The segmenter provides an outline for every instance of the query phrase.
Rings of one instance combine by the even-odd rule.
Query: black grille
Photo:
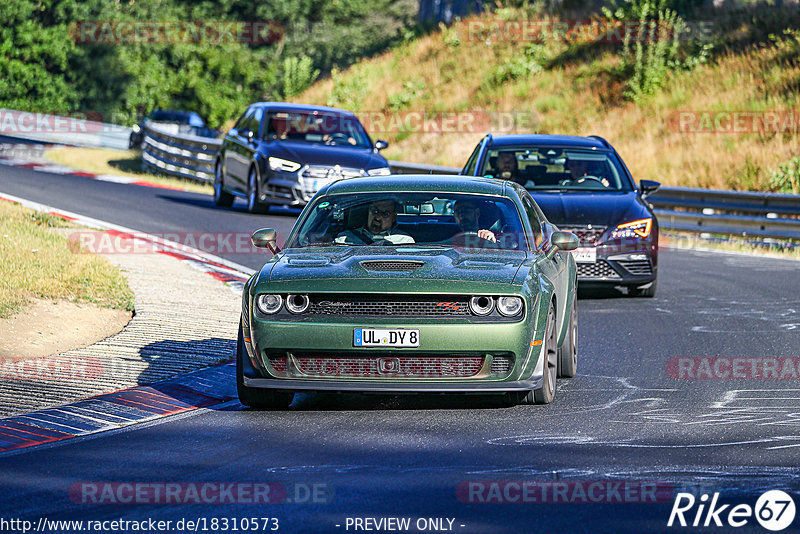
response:
[[[324,355],[312,353],[293,353],[296,371],[294,376],[341,377],[397,378],[464,378],[476,376],[483,366],[484,356],[480,354],[457,356],[445,356],[437,354],[416,354],[412,356],[392,354],[346,354]]]
[[[493,357],[490,369],[492,374],[501,375],[508,375],[513,367],[514,361],[513,357],[509,356],[501,356],[495,355]]]
[[[605,228],[594,227],[590,229],[586,227],[574,227],[572,228],[560,228],[561,230],[568,231],[574,234],[578,237],[581,246],[595,246],[604,232]]]
[[[371,317],[382,316],[433,317],[452,317],[471,316],[468,304],[468,297],[462,296],[436,296],[400,295],[380,295],[370,296],[360,295],[356,297],[352,295],[310,295],[310,305],[307,315],[348,316],[367,316]]]
[[[374,261],[365,261],[360,264],[366,269],[370,271],[413,271],[424,265],[424,262],[420,261],[404,261],[382,260],[378,260]]]
[[[595,263],[577,263],[577,274],[579,278],[620,278],[619,274],[605,261],[600,260]]]
[[[635,261],[619,261],[618,263],[624,267],[627,271],[633,275],[652,275],[652,266],[648,260],[637,260]]]

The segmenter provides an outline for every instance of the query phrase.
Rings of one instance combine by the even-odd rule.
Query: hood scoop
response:
[[[326,258],[291,258],[287,260],[288,264],[293,267],[319,267],[328,265],[330,262],[330,260]]]
[[[411,272],[423,266],[426,263],[422,261],[396,260],[371,260],[359,262],[368,271],[397,272]]]

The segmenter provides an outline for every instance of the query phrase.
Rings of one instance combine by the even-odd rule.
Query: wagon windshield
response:
[[[308,213],[288,247],[353,245],[358,246],[393,246],[418,245],[473,248],[483,250],[525,250],[527,242],[520,216],[515,204],[508,198],[491,196],[447,193],[416,193],[366,193],[333,195],[320,197],[307,208]]]

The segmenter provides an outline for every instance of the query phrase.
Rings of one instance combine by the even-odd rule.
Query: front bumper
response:
[[[608,245],[602,244],[596,247],[596,261],[592,263],[576,263],[578,282],[583,285],[598,284],[637,286],[653,282],[657,277],[657,255],[649,243],[637,243],[636,246],[623,249],[616,245]]]
[[[293,322],[268,320],[255,316],[244,333],[247,357],[242,360],[243,382],[247,387],[305,391],[350,391],[354,392],[421,393],[501,393],[511,391],[527,391],[541,386],[543,374],[542,342],[544,331],[536,330],[525,319],[519,322],[478,324],[444,320],[416,320],[401,324],[372,320],[355,322],[338,320]],[[300,353],[332,358],[342,357],[350,361],[359,360],[406,358],[435,360],[437,356],[451,359],[459,354],[483,355],[483,371],[489,368],[494,357],[513,355],[513,362],[508,371],[499,375],[483,372],[469,376],[409,376],[389,374],[385,376],[338,376],[334,373],[309,375],[289,362],[287,369],[295,371],[275,372],[274,357],[286,354],[287,361],[292,362],[295,354]],[[420,348],[353,347],[353,330],[361,327],[415,329],[420,331]]]

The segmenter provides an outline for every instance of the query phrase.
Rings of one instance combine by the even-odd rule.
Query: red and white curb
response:
[[[224,283],[236,293],[241,294],[244,284],[256,271],[247,267],[214,255],[186,245],[108,222],[89,217],[4,193],[0,193],[0,200],[9,201],[34,210],[45,213],[92,228],[102,230],[122,239],[128,239],[143,246],[147,246],[155,250],[159,253],[174,257]]]

